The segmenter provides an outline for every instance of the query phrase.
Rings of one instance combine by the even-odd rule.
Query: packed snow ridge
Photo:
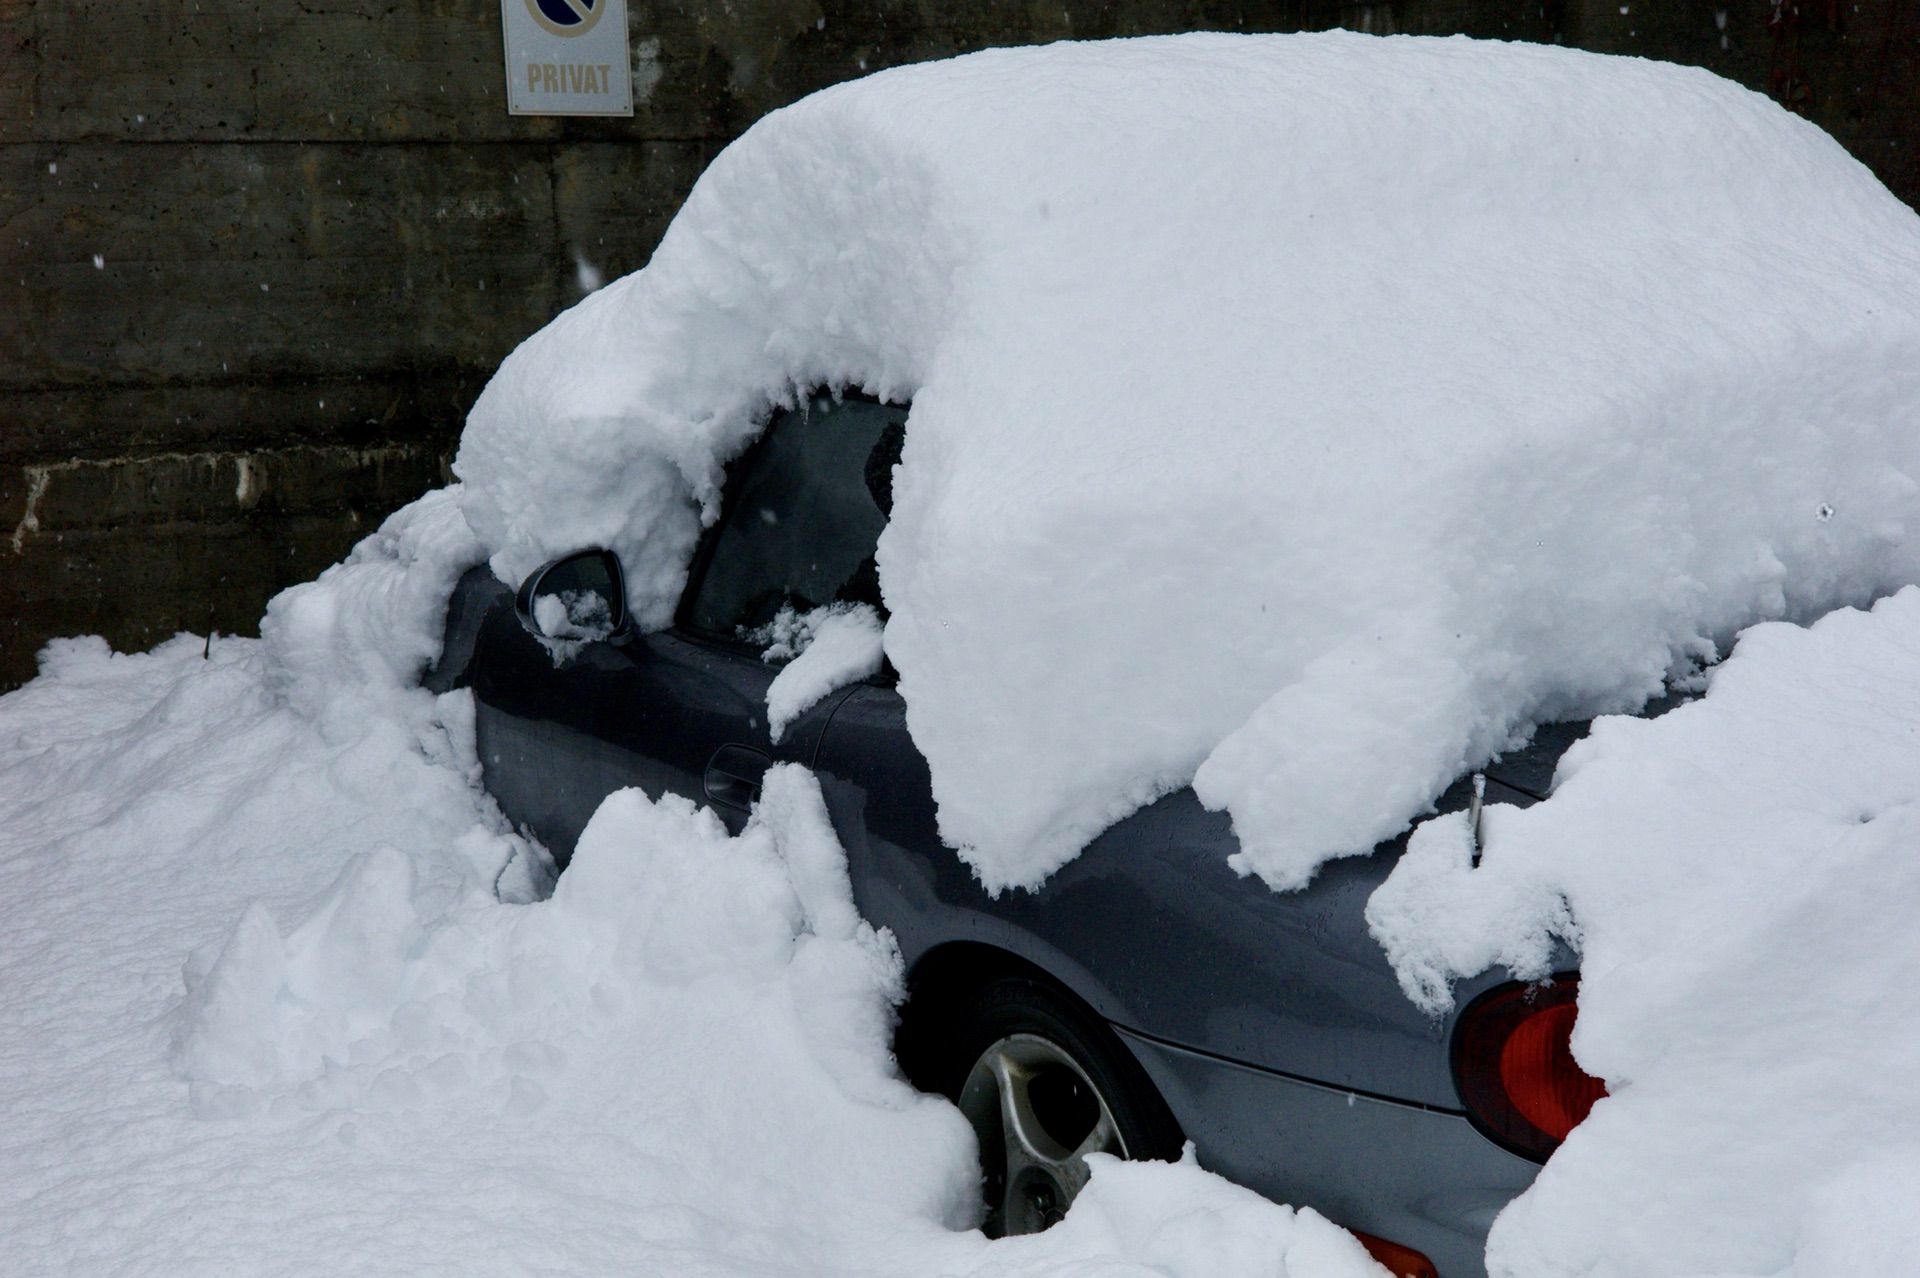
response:
[[[761,120],[703,175],[648,267],[587,298],[509,356],[473,411],[455,468],[467,482],[463,509],[503,580],[583,545],[617,550],[640,624],[665,626],[724,471],[778,405],[824,384],[912,403],[892,517],[879,546],[886,647],[933,778],[942,832],[993,889],[1037,884],[1116,818],[1183,784],[1233,815],[1243,868],[1284,889],[1406,827],[1449,781],[1544,720],[1628,709],[1720,652],[1740,626],[1866,602],[1920,577],[1920,221],[1823,132],[1704,70],[1548,48],[1337,33],[1278,37],[1208,35],[991,52],[887,72],[816,95]]]

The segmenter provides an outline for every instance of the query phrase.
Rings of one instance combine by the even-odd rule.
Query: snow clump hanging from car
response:
[[[991,888],[1036,885],[1115,819],[1183,784],[1233,815],[1242,868],[1283,889],[1406,828],[1449,782],[1540,721],[1634,708],[1752,622],[1866,602],[1920,576],[1920,220],[1816,127],[1705,70],[1520,45],[1328,33],[1278,37],[1194,36],[997,51],[886,72],[816,94],[753,125],[703,175],[647,267],[588,297],[509,355],[472,412],[456,464],[468,519],[506,581],[581,545],[617,550],[639,624],[667,625],[703,522],[715,516],[724,471],[778,405],[825,385],[913,403],[878,570],[890,616],[884,640],[938,799],[941,831]]]

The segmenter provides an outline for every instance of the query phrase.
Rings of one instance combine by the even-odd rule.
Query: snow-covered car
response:
[[[927,762],[912,742],[905,704],[888,669],[837,688],[772,736],[768,695],[783,669],[763,658],[780,612],[877,603],[872,551],[891,504],[888,486],[907,407],[824,396],[780,415],[735,469],[719,521],[702,544],[673,626],[640,635],[627,618],[618,557],[598,549],[564,557],[529,576],[518,597],[485,568],[468,573],[452,603],[447,670],[473,689],[486,783],[506,814],[538,837],[561,864],[603,797],[622,786],[689,796],[741,828],[769,766],[787,760],[815,769],[846,853],[862,915],[895,935],[912,976],[896,1048],[909,1079],[958,1101],[982,1142],[989,1233],[1030,1232],[1056,1221],[1087,1177],[1086,1152],[1173,1159],[1191,1139],[1205,1165],[1285,1202],[1304,1203],[1365,1234],[1396,1273],[1423,1273],[1423,1254],[1449,1274],[1477,1273],[1486,1226],[1600,1093],[1570,1057],[1571,981],[1536,990],[1490,975],[1466,992],[1485,995],[1448,1020],[1434,1020],[1405,997],[1362,911],[1393,863],[1393,852],[1331,865],[1306,891],[1282,894],[1229,868],[1231,824],[1183,789],[1117,823],[1037,890],[989,893],[939,836]],[[1543,794],[1570,732],[1559,728],[1488,769],[1487,799],[1527,805]],[[1470,783],[1443,797],[1443,809],[1470,801]],[[556,665],[554,641],[579,645]]]
[[[434,686],[472,688],[487,789],[561,866],[600,800],[622,786],[686,796],[742,826],[769,766],[794,761],[818,774],[863,915],[897,941],[909,978],[895,1049],[909,1078],[955,1099],[980,1138],[988,1231],[1029,1232],[1060,1218],[1098,1153],[1170,1159],[1190,1140],[1203,1166],[1361,1232],[1395,1272],[1479,1275],[1492,1219],[1606,1093],[1575,1061],[1572,950],[1490,954],[1456,991],[1395,962],[1398,916],[1372,904],[1419,816],[1540,801],[1584,719],[1644,705],[1709,662],[1740,625],[1876,597],[1920,570],[1898,526],[1915,466],[1920,270],[1908,213],[1817,129],[1702,71],[1534,48],[1334,35],[1281,39],[1191,38],[991,53],[840,86],[766,118],[714,162],[646,269],[589,297],[511,355],[474,410],[456,465],[466,518],[493,558],[456,589]],[[1780,253],[1779,227],[1821,228]]]

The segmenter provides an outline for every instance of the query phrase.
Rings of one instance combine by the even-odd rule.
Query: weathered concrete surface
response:
[[[246,453],[209,452],[29,465],[0,470],[0,555],[7,555],[9,598],[0,618],[0,644],[30,657],[49,637],[72,632],[77,612],[124,650],[140,650],[183,630],[204,634],[236,611],[256,622],[272,593],[317,574],[377,524],[377,516],[447,478],[440,455],[424,447],[403,445],[364,449],[325,445]]]
[[[1604,0],[1416,0],[1388,5],[1312,0],[868,0],[629,0],[637,108],[631,121],[510,117],[505,113],[499,0],[0,0],[0,618],[0,689],[32,675],[34,653],[47,636],[96,630],[121,647],[141,647],[179,628],[251,632],[268,595],[330,563],[392,508],[439,480],[467,408],[493,366],[521,338],[580,296],[583,262],[608,280],[643,265],[680,200],[716,150],[762,114],[822,86],[882,67],[994,45],[1202,29],[1268,31],[1332,27],[1534,40],[1697,63],[1776,97],[1831,130],[1909,203],[1920,203],[1920,0]],[[270,485],[242,502],[241,464]]]
[[[573,282],[575,254],[587,252],[637,266],[711,153],[702,143],[147,143],[76,142],[0,148],[0,218],[9,234],[11,322],[0,333],[0,387],[324,376],[429,364],[483,369],[579,294]]]

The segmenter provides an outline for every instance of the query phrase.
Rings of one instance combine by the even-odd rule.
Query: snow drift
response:
[[[114,654],[98,639],[56,641],[42,655],[41,676],[0,703],[0,950],[0,1250],[8,1275],[336,1275],[669,1273],[707,1278],[950,1274],[1000,1278],[1156,1272],[1179,1278],[1379,1278],[1355,1238],[1310,1211],[1277,1206],[1194,1165],[1102,1163],[1063,1224],[1042,1236],[991,1241],[963,1226],[979,1209],[972,1131],[952,1105],[911,1091],[887,1054],[890,1008],[903,980],[897,950],[854,912],[843,858],[810,775],[789,767],[770,774],[757,817],[738,838],[687,803],[618,792],[600,808],[557,887],[542,854],[511,831],[480,787],[470,693],[428,694],[417,677],[437,652],[448,588],[480,554],[448,490],[397,513],[340,566],[275,598],[260,640],[181,636],[143,655]]]
[[[1556,936],[1576,941],[1582,954],[1575,1056],[1612,1090],[1495,1225],[1487,1255],[1495,1276],[1779,1274],[1800,1278],[1912,1272],[1920,1233],[1912,1209],[1920,1183],[1920,1003],[1911,978],[1920,956],[1913,916],[1920,884],[1920,589],[1907,589],[1866,611],[1840,610],[1807,629],[1772,623],[1746,631],[1702,698],[1654,720],[1604,719],[1563,758],[1552,799],[1524,811],[1495,805],[1484,812],[1482,863],[1474,869],[1460,816],[1439,817],[1416,830],[1409,851],[1370,902],[1369,919],[1415,997],[1435,1008],[1447,1003],[1447,981],[1503,961],[1525,975],[1541,974]]]
[[[457,461],[467,516],[506,581],[579,545],[608,544],[625,559],[636,618],[664,626],[723,471],[776,405],[824,383],[913,402],[879,567],[891,618],[884,640],[934,781],[942,831],[991,887],[1036,884],[1115,818],[1181,784],[1233,814],[1244,868],[1283,888],[1404,828],[1449,780],[1537,720],[1632,708],[1749,623],[1864,602],[1920,575],[1915,474],[1920,471],[1920,221],[1817,128],[1702,70],[1511,44],[1330,34],[1251,38],[1215,35],[1000,51],[885,72],[767,116],[714,161],[645,269],[591,296],[511,354],[473,410]]]

